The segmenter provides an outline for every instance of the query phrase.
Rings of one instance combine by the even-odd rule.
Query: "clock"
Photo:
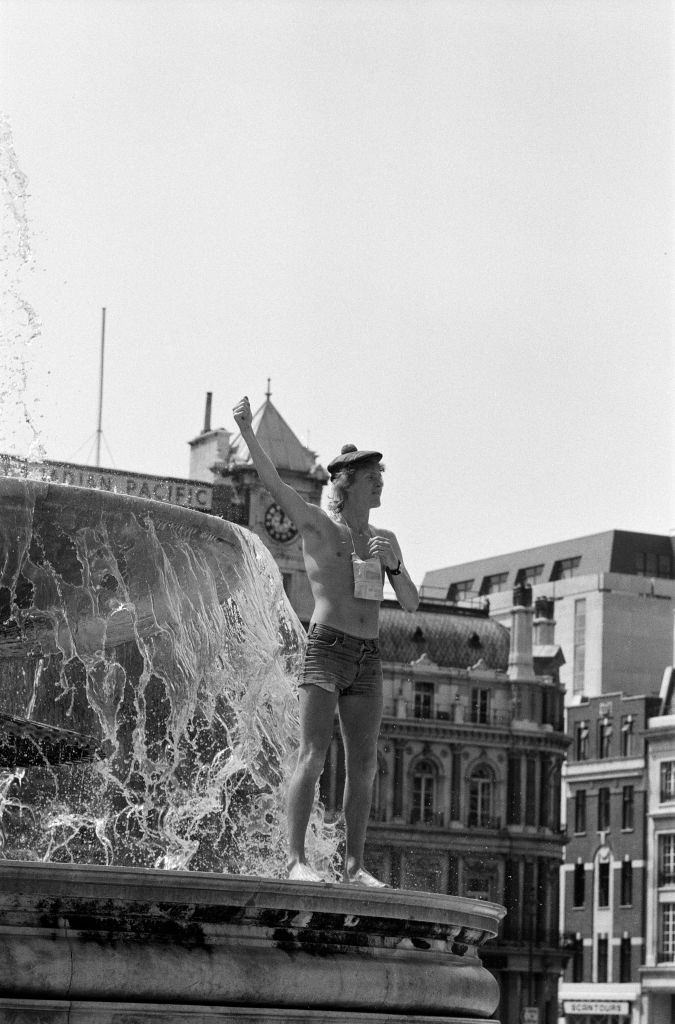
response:
[[[293,522],[278,504],[272,503],[265,512],[264,519],[264,525],[267,532],[273,540],[284,543],[291,541],[297,536],[297,528]]]

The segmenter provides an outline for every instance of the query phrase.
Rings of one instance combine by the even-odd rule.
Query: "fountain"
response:
[[[497,1003],[496,984],[477,958],[478,945],[496,933],[502,910],[494,905],[448,896],[284,881],[284,796],[297,728],[294,685],[305,636],[286,599],[276,565],[252,533],[217,518],[158,502],[24,479],[2,478],[0,482],[0,712],[92,738],[98,751],[94,761],[53,764],[46,758],[0,774],[0,809],[5,838],[0,865],[0,1015],[12,1008],[26,1020],[84,1020],[194,1020],[186,1008],[203,1020],[477,1020],[487,1018]],[[328,878],[337,879],[337,837],[317,808],[309,832],[311,857]]]
[[[496,933],[504,908],[478,901],[419,892],[367,890],[339,883],[339,834],[317,803],[306,838],[309,858],[329,881],[309,884],[285,881],[285,787],[293,764],[297,725],[296,683],[305,634],[286,599],[278,569],[266,549],[250,532],[215,517],[158,502],[24,478],[14,439],[15,422],[28,424],[29,458],[39,457],[38,433],[24,401],[26,376],[20,348],[37,334],[36,318],[12,279],[9,332],[1,341],[0,354],[14,376],[3,375],[2,404],[0,434],[14,455],[0,464],[0,672],[0,1020],[21,1024],[180,1024],[208,1022],[335,1024],[476,1023],[487,1020],[499,1001],[496,982],[480,963],[478,948]],[[23,207],[25,180],[16,166],[6,121],[0,121],[0,183],[6,192],[3,257],[23,263],[28,253]]]

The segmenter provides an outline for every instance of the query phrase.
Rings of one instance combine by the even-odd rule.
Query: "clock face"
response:
[[[283,543],[293,540],[297,535],[297,529],[293,521],[289,518],[278,504],[274,503],[267,508],[264,517],[264,522],[265,528],[272,539]]]

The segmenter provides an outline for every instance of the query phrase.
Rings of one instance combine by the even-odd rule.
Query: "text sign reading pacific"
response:
[[[212,507],[212,486],[199,481],[153,476],[81,465],[46,461],[42,463],[29,463],[10,457],[0,456],[0,474],[11,476],[20,476],[68,485],[131,495],[193,508],[207,510]]]

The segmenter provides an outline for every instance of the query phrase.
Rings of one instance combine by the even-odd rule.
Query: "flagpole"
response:
[[[102,431],[103,382],[104,368],[105,330],[106,308],[102,308],[102,315],[101,342],[100,364],[99,387],[98,422],[96,448],[96,466],[100,467],[100,458]]]

